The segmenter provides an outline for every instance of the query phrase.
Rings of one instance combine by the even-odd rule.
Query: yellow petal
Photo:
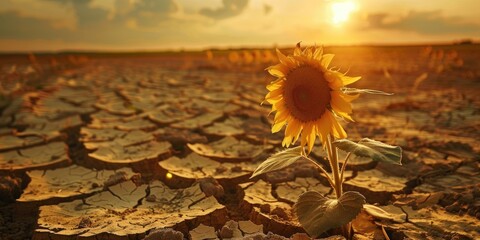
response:
[[[327,111],[328,113],[329,118],[331,119],[332,125],[333,135],[337,138],[345,138],[348,136],[343,128],[331,113]]]
[[[326,69],[327,69],[332,60],[334,56],[334,54],[324,54],[322,57],[321,61],[321,65]]]
[[[293,56],[293,60],[294,59],[298,62],[310,64],[311,66],[311,62],[309,62],[309,60],[306,56],[302,55],[298,55],[300,56]]]
[[[267,94],[265,97],[265,99],[272,98],[283,95],[284,90],[282,86],[281,88],[276,89],[269,92]]]
[[[280,96],[272,97],[267,99],[267,98],[264,100],[270,104],[274,104],[282,100],[283,100],[283,96],[281,94]]]
[[[281,130],[286,123],[286,121],[282,121],[280,122],[276,122],[272,127],[272,133],[275,133]]]
[[[285,147],[289,147],[291,143],[292,139],[292,137],[290,136],[285,136],[282,142],[282,146]]]
[[[316,133],[313,129],[308,136],[308,153],[310,153],[313,148],[313,146],[315,141],[316,135]]]
[[[296,138],[300,131],[300,123],[298,121],[294,120],[289,122],[288,123],[285,131],[285,135],[287,136],[291,136]]]
[[[277,111],[276,103],[277,105],[279,102],[275,102],[275,103],[272,103],[272,108],[269,114],[269,115],[275,111]]]
[[[279,78],[281,79],[278,79],[274,81],[273,81],[269,84],[268,84],[266,88],[270,91],[272,91],[281,87],[282,85],[283,87],[283,83],[284,79],[283,78]]]
[[[314,52],[313,54],[313,58],[316,60],[321,60],[323,52],[323,48],[321,47],[317,47]]]
[[[338,90],[343,87],[343,81],[342,81],[338,72],[332,71],[327,70],[324,74],[325,79],[329,82],[329,87],[334,90]]]
[[[345,119],[346,119],[352,122],[355,122],[351,116],[347,113],[338,111],[335,111],[335,113],[339,115]]]
[[[268,103],[273,104],[283,99],[283,88],[282,88],[275,90],[268,93],[267,94],[265,97],[265,99]]]
[[[348,85],[353,83],[361,79],[361,76],[355,77],[351,77],[344,75],[343,74],[342,79],[344,85]]]
[[[338,91],[331,91],[331,105],[334,109],[337,112],[341,112],[350,113],[352,112],[352,108],[351,104],[342,97],[340,92]]]
[[[312,123],[307,123],[304,127],[302,132],[301,141],[301,146],[304,146],[308,144],[308,137],[310,132],[312,131],[313,125]]]
[[[356,99],[360,96],[360,94],[356,94],[352,95],[342,93],[341,95],[343,99],[344,98],[346,101],[350,102]]]
[[[278,64],[267,68],[267,71],[272,75],[281,78],[283,78],[288,71],[288,67],[282,64]]]
[[[324,148],[326,148],[326,140],[327,142],[326,136],[323,136],[319,131],[317,126],[315,126],[315,127],[317,131],[317,136],[318,136],[323,147]]]
[[[285,111],[277,111],[276,115],[275,116],[274,121],[275,123],[278,122],[286,121],[289,115],[289,113]]]
[[[268,68],[267,71],[273,76],[283,78],[285,76],[284,73],[277,68]]]
[[[282,64],[287,64],[288,62],[288,58],[278,49],[276,49],[277,56],[279,60]]]
[[[304,54],[307,58],[312,59],[313,57],[313,52],[311,47],[306,47],[304,50]]]
[[[303,125],[299,124],[297,130],[298,130],[296,135],[295,136],[293,140],[293,143],[294,145],[300,136],[303,128]]]
[[[300,47],[300,43],[299,41],[296,45],[296,46],[294,50],[293,56],[298,56],[302,55],[301,46]]]
[[[331,119],[331,118],[327,115],[331,113],[327,110],[322,116],[321,119],[317,120],[315,123],[317,130],[317,134],[321,137],[322,143],[325,147],[325,143],[327,139],[328,134],[330,133],[331,127],[332,126]]]
[[[284,101],[280,101],[272,104],[272,109],[274,109],[278,111],[279,112],[285,112],[286,108],[285,106],[285,102]]]

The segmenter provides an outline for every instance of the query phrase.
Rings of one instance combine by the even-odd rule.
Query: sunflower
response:
[[[292,55],[286,56],[277,49],[277,53],[280,63],[266,69],[270,74],[278,78],[266,86],[269,91],[265,98],[268,103],[272,104],[272,112],[276,111],[272,128],[273,133],[280,131],[286,124],[285,135],[282,144],[286,148],[301,138],[301,146],[308,146],[308,153],[312,150],[316,137],[320,138],[324,147],[329,134],[337,138],[346,138],[347,134],[336,118],[342,118],[353,122],[351,115],[352,111],[351,102],[359,95],[349,95],[342,91],[345,86],[359,80],[361,77],[349,77],[328,67],[334,54],[323,54],[323,47],[309,47],[302,49],[298,43]]]

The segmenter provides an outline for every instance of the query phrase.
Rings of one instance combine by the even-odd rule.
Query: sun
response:
[[[332,16],[332,23],[335,25],[339,25],[345,22],[349,19],[350,14],[357,9],[357,8],[356,4],[352,1],[338,1],[340,2],[335,2],[331,4]]]

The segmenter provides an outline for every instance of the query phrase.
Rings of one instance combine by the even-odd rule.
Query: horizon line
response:
[[[49,50],[18,50],[6,51],[0,50],[0,55],[18,55],[34,53],[35,54],[79,54],[77,53],[86,54],[117,54],[140,53],[171,53],[194,52],[217,51],[245,50],[266,49],[287,49],[295,47],[295,45],[281,45],[273,44],[269,46],[253,45],[221,46],[197,47],[188,48],[186,47],[149,49],[120,49],[122,48],[115,49],[71,49]],[[480,40],[469,39],[469,38],[451,41],[424,42],[382,43],[369,43],[347,44],[341,44],[321,45],[326,48],[343,47],[404,47],[427,46],[441,46],[464,45],[476,45],[480,44]]]

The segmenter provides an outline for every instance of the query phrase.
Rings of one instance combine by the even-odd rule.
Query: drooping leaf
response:
[[[253,173],[251,177],[252,178],[258,175],[265,173],[274,171],[279,170],[288,166],[292,164],[303,157],[301,154],[301,147],[289,148],[285,150],[272,155],[267,159],[259,165]]]
[[[357,192],[346,192],[338,199],[330,199],[323,196],[319,192],[313,191],[309,191],[302,194],[294,206],[295,211],[299,221],[302,226],[311,237],[317,237],[324,232],[330,229],[346,224],[355,218],[360,212],[365,202],[365,197]]]
[[[398,208],[397,212],[392,211],[388,211],[383,208],[378,207],[374,205],[366,204],[364,204],[364,208],[367,213],[378,219],[385,220],[390,220],[395,222],[402,223],[406,221],[406,214],[400,210],[400,208],[392,206],[390,207]]]
[[[347,94],[361,94],[365,93],[367,94],[384,95],[393,95],[393,93],[387,93],[379,90],[367,89],[348,88],[347,88],[342,88],[343,92]]]
[[[362,157],[370,157],[373,161],[386,162],[401,165],[402,153],[402,149],[398,146],[394,146],[390,145],[374,140],[367,138],[363,138],[357,143],[354,142],[347,139],[340,139],[335,141],[334,144],[337,148],[347,152],[350,152],[355,155]]]

